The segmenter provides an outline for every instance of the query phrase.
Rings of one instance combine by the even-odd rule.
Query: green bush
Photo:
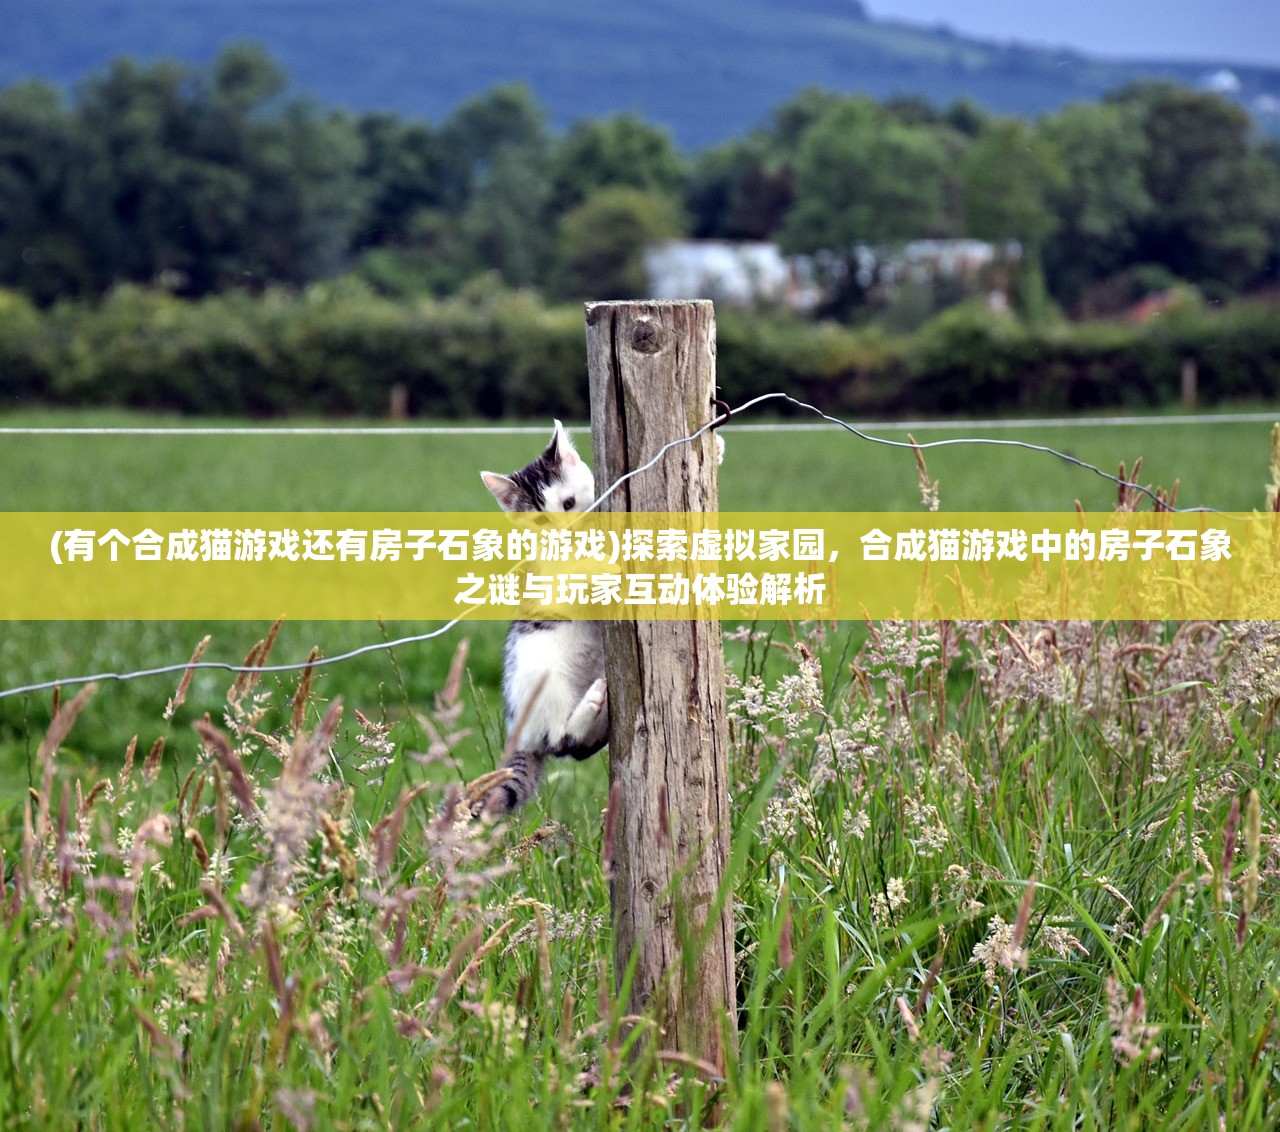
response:
[[[1144,325],[1098,322],[1027,328],[1014,319],[968,305],[946,311],[905,344],[910,380],[903,399],[917,411],[952,413],[1011,410],[1048,412],[1127,407],[1152,407],[1173,402],[1179,396],[1181,366],[1189,358],[1198,366],[1200,401],[1205,404],[1242,399],[1273,399],[1280,395],[1280,321],[1273,310],[1263,304],[1239,304],[1220,313],[1193,308],[1171,310]]]
[[[0,291],[0,404],[10,407],[33,404],[118,406],[186,413],[260,416],[384,414],[394,385],[407,388],[412,413],[440,417],[587,416],[585,344],[581,307],[545,304],[535,292],[512,291],[484,276],[448,299],[381,297],[354,278],[256,296],[233,292],[194,302],[132,286],[119,286],[98,303],[64,302],[42,312],[18,294]],[[1241,303],[1218,311],[1188,303],[1141,325],[1107,322],[1035,326],[970,303],[945,311],[908,337],[891,337],[878,330],[809,323],[778,313],[719,312],[719,387],[734,403],[779,389],[831,411],[865,415],[912,413],[1045,412],[1162,405],[1177,399],[1184,360],[1196,362],[1202,403],[1280,397],[1280,321],[1268,305]]]
[[[53,343],[40,314],[32,303],[20,293],[0,290],[0,406],[11,406],[33,398],[46,398],[54,387],[59,367],[53,355]]]

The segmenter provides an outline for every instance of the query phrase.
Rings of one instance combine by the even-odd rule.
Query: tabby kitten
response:
[[[503,692],[509,749],[500,766],[511,771],[511,777],[495,786],[475,804],[475,812],[489,816],[505,815],[527,801],[540,783],[548,756],[586,759],[606,745],[608,732],[608,705],[604,666],[603,628],[600,622],[574,621],[516,621],[511,624],[504,647]],[[549,445],[532,463],[508,476],[485,471],[480,476],[505,511],[558,513],[583,511],[596,499],[593,476],[557,419]]]

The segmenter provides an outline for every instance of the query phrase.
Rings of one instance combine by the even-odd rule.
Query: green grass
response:
[[[490,510],[492,502],[476,474],[482,467],[504,471],[524,464],[537,449],[537,436],[363,437],[158,437],[5,437],[0,449],[0,474],[7,510]],[[916,510],[920,506],[915,465],[908,452],[866,443],[844,432],[736,433],[730,425],[720,487],[723,510]],[[1058,427],[986,430],[973,434],[1003,440],[1015,438],[1054,447],[1114,473],[1121,462],[1143,457],[1143,481],[1167,487],[1179,479],[1181,502],[1247,511],[1262,505],[1262,484],[1267,481],[1269,424],[1218,423],[1188,426],[1169,423],[1155,426],[1125,425],[1094,429]],[[1110,509],[1115,489],[1099,478],[1044,454],[986,445],[932,450],[927,455],[931,476],[940,480],[942,507],[951,510],[1070,510],[1076,498],[1088,509]],[[213,421],[95,412],[0,415],[0,426],[245,425],[242,421]],[[921,443],[967,434],[960,428],[920,432]],[[905,441],[905,431],[878,425],[874,434]],[[589,430],[581,423],[575,431],[585,453],[589,450]]]
[[[60,756],[51,763],[48,811],[35,810],[24,850],[20,822],[1,837],[10,888],[0,905],[0,1126],[459,1128],[698,1128],[717,1099],[731,1128],[1270,1128],[1278,1121],[1274,627],[1236,639],[1211,629],[1060,626],[882,628],[864,651],[850,651],[843,632],[804,638],[817,660],[797,679],[795,641],[754,642],[732,654],[733,876],[738,975],[738,1049],[720,1082],[675,1073],[643,1055],[632,1065],[612,987],[607,883],[601,871],[601,761],[556,768],[547,789],[507,829],[445,822],[437,815],[442,786],[455,776],[441,763],[420,761],[427,737],[407,709],[427,710],[441,735],[453,732],[457,704],[403,702],[404,719],[385,736],[357,724],[349,706],[318,759],[288,725],[290,703],[245,693],[230,707],[233,754],[196,753],[189,706],[159,730],[171,742],[152,774],[141,763],[80,806]],[[331,682],[319,681],[306,705],[304,729],[322,728]],[[259,786],[255,806],[237,800],[224,767],[243,767]],[[314,772],[285,782],[280,743]]]

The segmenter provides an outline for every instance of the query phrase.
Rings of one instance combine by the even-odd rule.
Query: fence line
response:
[[[398,437],[543,435],[545,426],[483,425],[465,426],[368,426],[119,426],[62,427],[58,426],[0,426],[0,436],[67,437],[109,436],[231,436]],[[1047,427],[1064,428],[1148,427],[1275,422],[1276,413],[1244,412],[1236,413],[1153,416],[1107,416],[956,420],[934,419],[907,421],[859,422],[857,427],[916,431],[974,429],[986,430]],[[726,430],[744,433],[775,433],[834,431],[844,426],[840,424],[774,422],[755,424],[727,424]]]
[[[1053,456],[1123,487],[1145,495],[1162,508],[1179,513],[1199,512],[1222,513],[1211,507],[1167,507],[1150,488],[1114,475],[1090,463],[1050,447],[1019,440],[978,437],[951,438],[915,443],[876,436],[785,393],[776,392],[760,395],[719,416],[691,434],[664,445],[648,462],[616,479],[582,514],[593,512],[626,481],[655,465],[669,449],[695,440],[708,431],[765,402],[781,399],[825,419],[828,425],[800,427],[844,430],[867,442],[915,451],[941,447],[972,444],[1019,448]],[[304,670],[318,665],[339,663],[371,652],[424,642],[449,632],[466,618],[465,614],[432,631],[360,647],[341,654],[296,663],[256,666],[214,661],[183,662],[124,673],[113,672],[61,678],[0,690],[0,699],[100,681],[121,681],[198,669],[211,669],[235,673],[252,672],[272,673]],[[546,429],[525,426],[514,432],[542,434]],[[771,426],[738,425],[739,431],[759,431]],[[1248,414],[1248,420],[1272,420],[1274,415]],[[367,431],[383,435],[393,430],[373,429]],[[991,422],[989,427],[1006,427],[1005,422]],[[1186,421],[1190,418],[1176,417],[1168,421]],[[248,428],[246,433],[267,432]],[[891,427],[922,427],[918,424]],[[175,430],[195,433],[201,430]],[[1210,416],[1208,420],[1224,420]],[[357,430],[336,430],[341,433]]]

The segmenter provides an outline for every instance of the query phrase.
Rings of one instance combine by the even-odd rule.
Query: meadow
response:
[[[530,434],[399,436],[6,435],[0,445],[0,477],[8,510],[491,510],[494,506],[477,473],[484,468],[506,471],[527,461],[545,438],[536,424]],[[759,432],[748,429],[771,418],[757,416],[726,428],[727,453],[720,480],[723,510],[916,510],[922,507],[917,470],[909,452],[870,444],[841,431]],[[1269,425],[1263,422],[1184,425],[1166,416],[1155,423],[1088,428],[978,429],[973,435],[1050,445],[1111,472],[1142,457],[1142,482],[1167,487],[1180,480],[1179,502],[1245,511],[1262,506],[1267,473]],[[78,674],[128,670],[184,661],[206,633],[212,637],[206,658],[236,663],[268,628],[260,623],[75,623],[47,622],[8,623],[0,637],[0,682],[7,686]],[[1116,498],[1113,484],[1041,453],[986,446],[930,449],[927,459],[945,510],[1067,510],[1078,499],[1087,510],[1108,510]],[[385,714],[425,702],[446,677],[453,644],[448,638],[398,654],[365,656],[325,674],[332,692]],[[168,694],[161,682],[112,685],[87,708],[87,726],[65,758],[83,761],[84,772],[115,759],[142,720],[155,717]],[[329,656],[369,643],[428,631],[432,626],[412,621],[381,625],[294,622],[281,627],[276,659],[303,660],[315,645]],[[8,793],[27,783],[38,730],[48,722],[48,704],[0,699],[0,783]],[[192,419],[103,411],[31,412],[0,415],[0,428],[191,428]],[[496,712],[502,628],[491,624],[472,626],[469,672],[480,713]],[[189,701],[214,712],[227,683],[221,673],[196,675]],[[923,443],[971,434],[963,429],[932,428],[915,437]],[[252,422],[199,418],[199,426],[252,428]],[[590,451],[589,428],[580,422],[574,433],[585,455]],[[905,441],[906,430],[884,427],[873,433]],[[295,420],[289,424],[331,426],[333,421]]]
[[[448,789],[491,767],[501,748],[497,686],[501,626],[477,626],[427,645],[277,679],[201,673],[63,692],[56,721],[49,696],[0,700],[0,851],[0,1125],[116,1127],[698,1127],[718,1103],[729,1126],[745,1128],[1269,1128],[1277,1123],[1276,879],[1280,877],[1275,713],[1280,697],[1280,632],[1272,624],[726,625],[734,789],[732,876],[738,952],[740,1044],[723,1080],[632,1050],[610,972],[608,888],[601,867],[604,760],[555,768],[541,796],[508,825],[489,828],[458,819]],[[8,508],[488,509],[476,470],[522,464],[541,436],[491,438],[5,437],[0,464]],[[920,509],[914,460],[841,434],[730,432],[721,488],[724,509]],[[989,433],[1054,445],[1109,469],[1143,455],[1143,482],[1181,483],[1179,502],[1258,508],[1269,476],[1267,424],[1165,425]],[[0,683],[181,660],[209,633],[209,658],[243,657],[265,625],[75,624],[9,623],[0,642]],[[964,447],[928,453],[944,509],[1107,509],[1115,489],[1040,454]],[[300,659],[424,627],[284,624],[269,660]],[[56,423],[141,423],[95,413]],[[31,413],[0,425],[54,423]]]

